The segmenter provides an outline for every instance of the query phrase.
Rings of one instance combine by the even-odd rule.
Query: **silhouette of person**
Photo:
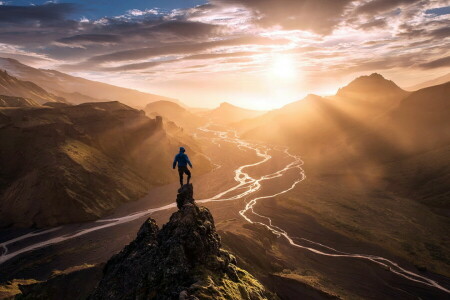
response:
[[[173,164],[173,168],[174,170],[176,166],[178,163],[178,170],[180,182],[180,185],[183,186],[183,175],[186,174],[187,176],[187,183],[188,185],[191,177],[191,173],[187,166],[188,164],[192,169],[193,167],[188,157],[185,153],[185,149],[184,147],[180,147],[179,149],[179,153],[175,156]]]

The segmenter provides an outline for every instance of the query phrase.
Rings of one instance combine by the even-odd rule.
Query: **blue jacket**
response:
[[[192,166],[192,165],[188,157],[185,153],[180,152],[175,156],[173,164],[173,168],[175,168],[178,162],[178,167],[186,167],[188,164],[191,168]]]

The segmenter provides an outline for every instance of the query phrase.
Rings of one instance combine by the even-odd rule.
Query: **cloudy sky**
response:
[[[25,63],[36,67],[49,68],[92,79],[177,98],[192,106],[212,107],[224,101],[251,108],[267,109],[278,107],[301,98],[308,93],[331,94],[356,76],[377,72],[405,87],[449,73],[450,69],[450,1],[444,0],[200,0],[108,0],[40,1],[0,0],[0,56],[16,58]]]

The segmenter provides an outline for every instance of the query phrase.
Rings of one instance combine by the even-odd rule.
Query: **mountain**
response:
[[[174,102],[168,101],[158,101],[147,104],[144,110],[149,117],[161,116],[166,119],[172,121],[183,128],[191,130],[195,129],[204,124],[206,122],[202,118],[190,112],[190,111]]]
[[[352,141],[354,136],[374,125],[376,120],[397,106],[409,93],[398,87],[394,82],[385,79],[380,75],[375,73],[368,76],[361,76],[339,90],[335,96],[325,98],[315,95],[309,95],[303,99],[289,104],[277,110],[271,111],[257,118],[240,122],[236,126],[245,138],[254,138],[291,146],[295,150],[300,152],[304,155],[313,154],[314,159],[324,160],[341,154],[335,151],[337,146],[342,147]],[[355,155],[359,154],[351,152]]]
[[[417,90],[433,86],[438,85],[449,82],[450,80],[450,73],[447,74],[430,80],[411,86],[407,87],[406,90],[416,91]]]
[[[390,81],[382,81],[379,75],[360,77],[344,88],[340,89],[335,97],[327,98],[311,95],[302,100],[298,101],[254,119],[242,121],[236,125],[242,136],[248,139],[254,139],[289,146],[291,150],[302,155],[308,162],[309,166],[317,173],[363,173],[397,182],[397,192],[401,185],[405,195],[416,192],[428,184],[425,203],[432,207],[449,207],[450,203],[442,201],[447,178],[445,171],[449,166],[446,157],[450,143],[450,122],[448,116],[450,101],[449,83],[424,89],[411,93],[406,93]],[[362,91],[376,93],[380,100],[374,103],[374,96],[357,98]],[[419,170],[427,168],[428,177],[436,180],[425,183],[425,177],[420,174]],[[426,166],[425,159],[429,155],[429,160],[441,162],[441,168],[436,164]],[[414,166],[405,164],[407,160],[414,162]]]
[[[243,119],[254,118],[265,113],[264,111],[250,110],[235,106],[226,102],[220,104],[218,108],[208,111],[200,112],[199,115],[215,123],[222,124],[229,124],[243,120]]]
[[[192,159],[196,162],[198,175],[210,171],[210,163],[201,153],[201,149],[192,138],[181,133],[173,136],[164,129],[161,118],[151,119],[145,116],[144,112],[136,110],[118,102],[106,102],[104,103],[87,103],[74,106],[30,108],[24,109],[0,109],[0,226],[30,227],[54,226],[58,224],[91,220],[104,216],[123,203],[139,199],[150,187],[175,181],[177,176],[170,167],[175,153],[180,145],[184,145]]]
[[[316,95],[309,95],[303,99],[287,105],[279,109],[268,112],[256,118],[244,120],[235,124],[241,134],[244,138],[261,140],[274,143],[299,146],[298,151],[305,151],[308,146],[315,138],[318,134],[317,130],[327,127],[334,127],[333,121],[325,115],[322,108],[325,104],[333,101],[321,97]],[[316,127],[319,123],[323,127]]]
[[[56,96],[48,92],[39,86],[32,82],[28,81],[24,81],[10,75],[5,71],[0,70],[0,95],[4,95],[18,97],[28,98],[40,104],[47,102],[65,102],[64,98]]]
[[[403,96],[407,94],[406,92],[396,85],[393,81],[385,79],[383,76],[377,73],[373,73],[368,76],[361,76],[357,78],[344,87],[339,89],[336,96],[347,98],[355,98],[361,100],[383,99],[395,97],[395,98]]]
[[[393,81],[385,79],[382,75],[375,73],[368,76],[361,76],[357,78],[344,87],[339,89],[337,93],[334,97],[329,97],[339,101],[339,105],[344,109],[346,113],[362,118],[371,117],[375,114],[382,114],[398,105],[402,99],[409,94],[396,85]],[[371,115],[367,115],[367,113],[373,114]]]
[[[20,97],[19,97],[0,95],[0,107],[38,107],[41,105],[33,100]]]
[[[181,188],[177,197],[178,211],[172,214],[169,222],[159,229],[154,220],[150,218],[142,225],[135,240],[125,247],[121,252],[110,259],[103,270],[103,278],[89,299],[224,299],[268,299],[270,295],[261,284],[252,275],[236,266],[236,258],[228,252],[222,249],[220,238],[215,229],[213,217],[207,208],[198,206],[193,202],[193,185],[186,185]]]
[[[391,140],[396,142],[404,154],[399,160],[391,162],[388,166],[390,183],[390,188],[409,197],[413,198],[431,207],[438,208],[438,212],[450,216],[450,193],[447,186],[450,181],[450,128],[450,120],[447,115],[450,110],[450,82],[443,84],[418,90],[403,100],[399,106],[388,115],[381,129],[390,132]]]
[[[385,122],[393,124],[390,126],[396,129],[390,133],[397,135],[396,139],[401,143],[403,148],[410,148],[414,152],[415,150],[424,151],[448,144],[450,141],[450,121],[447,114],[450,110],[450,82],[447,83],[422,89],[412,93],[407,97],[389,114],[389,118]]]
[[[87,102],[101,102],[115,100],[137,108],[142,108],[147,103],[160,100],[164,100],[177,101],[177,100],[157,95],[146,93],[131,89],[119,87],[112,85],[86,79],[69,75],[58,71],[52,70],[37,69],[23,64],[16,60],[8,58],[0,58],[0,69],[3,69],[22,80],[32,81],[48,91],[64,98],[72,103],[77,104]]]
[[[450,147],[450,122],[448,116],[450,109],[450,83],[427,88],[406,95],[392,84],[386,84],[402,98],[393,101],[399,104],[392,108],[388,104],[382,109],[362,100],[357,106],[355,101],[350,105],[342,95],[348,93],[348,87],[339,91],[341,96],[328,99],[311,95],[304,99],[255,119],[239,123],[239,129],[244,137],[287,145],[294,151],[304,156],[315,172],[335,172],[366,173],[387,180],[391,189],[410,198],[413,198],[431,207],[441,208],[440,213],[446,214],[449,207],[447,186],[450,163],[447,158]],[[388,92],[387,98],[391,97],[392,92]]]

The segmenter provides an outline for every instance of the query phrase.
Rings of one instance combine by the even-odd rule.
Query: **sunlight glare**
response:
[[[285,55],[279,54],[275,56],[272,59],[270,67],[270,72],[273,77],[283,79],[291,79],[297,77],[297,72],[294,61],[290,55]]]

